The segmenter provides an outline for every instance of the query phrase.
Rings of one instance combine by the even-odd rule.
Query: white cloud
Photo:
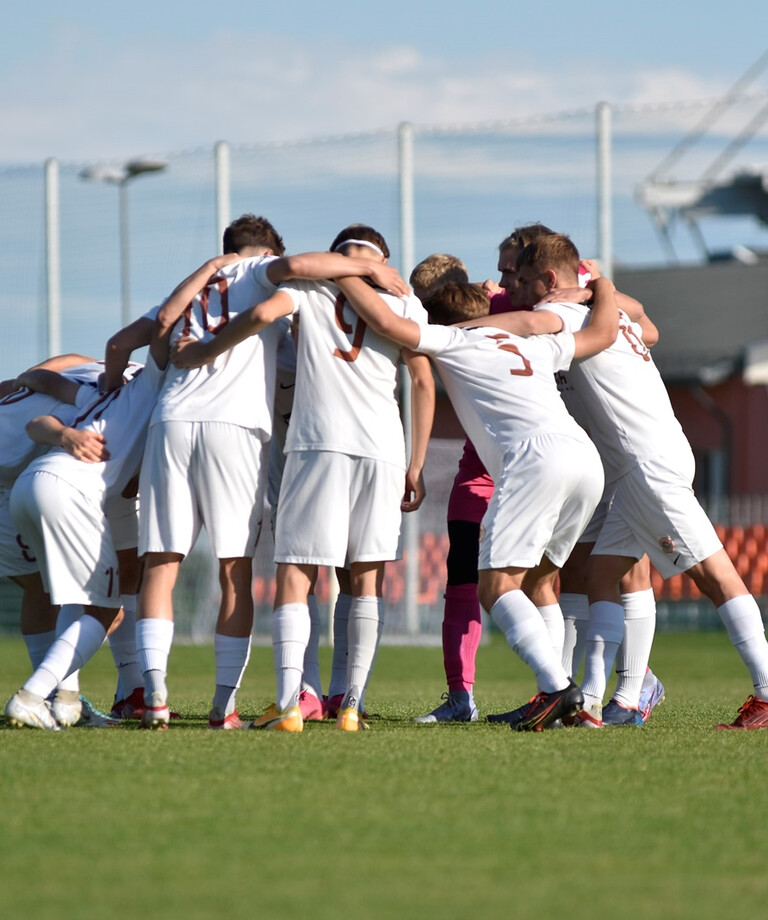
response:
[[[116,158],[209,145],[222,137],[236,144],[295,139],[378,129],[406,120],[424,124],[485,122],[591,107],[599,100],[647,105],[682,99],[715,97],[725,88],[713,80],[678,68],[654,69],[611,66],[588,54],[565,68],[559,60],[469,48],[463,57],[440,56],[438,45],[428,55],[405,43],[380,47],[334,41],[289,40],[279,35],[248,35],[233,29],[220,29],[204,39],[170,42],[152,35],[113,44],[90,33],[87,27],[69,25],[58,34],[56,45],[42,60],[28,61],[7,75],[15,91],[0,93],[0,119],[6,127],[0,155],[4,161],[38,159],[51,155],[64,159]]]

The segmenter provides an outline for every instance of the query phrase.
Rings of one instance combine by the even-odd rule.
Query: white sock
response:
[[[57,617],[56,628],[56,635],[61,636],[71,625],[79,620],[84,614],[84,607],[79,604],[69,604],[61,606]],[[61,681],[57,689],[69,691],[79,694],[79,670],[78,668]]]
[[[166,682],[169,656],[173,640],[174,628],[174,621],[159,618],[144,618],[136,622],[136,641],[139,657],[139,665],[142,672],[144,684],[144,696],[146,704],[153,705],[152,700],[154,694],[159,694],[163,700],[167,699],[167,689]]]
[[[117,628],[107,637],[117,672],[117,683],[115,695],[116,700],[126,700],[136,688],[143,686],[143,679],[139,661],[139,655],[136,642],[136,595],[121,595],[120,601],[124,611],[123,620]]]
[[[230,714],[236,709],[236,691],[240,687],[242,678],[250,657],[251,637],[233,637],[215,633],[214,638],[215,663],[216,667],[216,686],[212,706],[221,708],[226,716]]]
[[[56,637],[55,629],[44,633],[24,634],[23,637],[33,670],[38,668]]]
[[[572,678],[578,673],[582,665],[585,653],[589,618],[589,603],[587,595],[571,593],[561,593],[559,600],[564,622],[564,639],[562,659],[562,663],[565,670]]]
[[[562,611],[560,605],[556,603],[551,605],[541,606],[537,608],[541,616],[549,635],[553,650],[558,658],[562,660],[564,645],[564,620]]]
[[[624,636],[616,657],[616,668],[618,679],[613,698],[623,706],[634,709],[638,708],[643,681],[646,673],[655,631],[656,619],[656,604],[653,590],[649,588],[642,591],[622,594],[622,603],[624,610]]]
[[[312,593],[308,598],[308,602],[310,621],[310,637],[304,654],[303,671],[303,676],[301,688],[311,693],[319,699],[322,699],[322,686],[319,661],[319,652],[321,621],[319,609],[316,597]]]
[[[383,604],[382,599],[375,596],[353,597],[350,607],[348,625],[348,661],[346,683],[348,696],[351,692],[357,701],[355,708],[360,708],[364,691],[370,677],[381,633]]]
[[[348,641],[348,626],[349,612],[352,599],[351,595],[345,594],[339,594],[334,608],[333,631],[334,643],[332,661],[332,667],[328,693],[329,698],[346,692]]]
[[[86,613],[63,632],[54,642],[39,667],[24,685],[25,690],[45,698],[71,673],[78,670],[99,650],[107,632],[99,621]]]
[[[301,686],[305,650],[309,641],[311,628],[308,605],[296,603],[282,605],[274,610],[272,624],[273,657],[277,683],[276,707],[280,712],[285,711],[297,705]]]
[[[590,605],[590,617],[586,653],[584,678],[582,685],[586,707],[596,703],[601,705],[605,694],[608,677],[612,671],[616,655],[624,633],[624,611],[622,605],[608,601],[598,601]]]
[[[513,590],[502,595],[493,605],[490,614],[505,636],[508,643],[525,663],[531,668],[535,675],[538,689],[543,692],[549,693],[565,689],[570,681],[558,657],[553,652],[550,637],[538,610],[521,590]]]
[[[728,632],[729,638],[749,670],[756,696],[763,700],[768,700],[768,645],[766,641],[765,630],[759,608],[754,598],[750,595],[741,595],[727,601],[718,608],[718,612]]]

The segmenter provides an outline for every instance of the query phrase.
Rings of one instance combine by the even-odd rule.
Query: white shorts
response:
[[[265,482],[263,456],[264,446],[254,430],[227,423],[209,422],[163,422],[150,427],[140,477],[140,498],[139,550],[142,555],[147,552],[189,554],[204,524],[214,554],[218,559],[252,557],[258,540],[263,512]]]
[[[0,487],[0,576],[8,577],[36,573],[39,568],[37,560],[31,548],[24,542],[11,516],[9,504],[10,498],[10,490]]]
[[[352,563],[388,561],[399,558],[399,538],[402,514],[400,507],[405,487],[404,470],[390,463],[328,451],[295,451],[288,453],[280,492],[275,533],[275,561],[345,567]]]
[[[591,442],[563,435],[547,434],[527,439],[505,457],[504,470],[492,496],[481,526],[478,568],[482,570],[512,567],[528,569],[536,567],[545,555],[558,568],[564,564],[598,504],[604,488],[603,468],[598,454]]]
[[[10,505],[14,522],[37,558],[44,589],[49,592],[53,604],[78,604],[120,608],[120,592],[118,562],[109,527],[101,507],[61,478],[44,470],[21,474],[12,491]]]
[[[640,559],[646,552],[664,579],[685,571],[723,547],[714,528],[695,496],[688,479],[661,461],[642,462],[619,479],[602,529],[593,550],[593,555],[615,555]]]
[[[127,499],[118,494],[107,499],[105,505],[105,514],[111,530],[113,543],[117,551],[138,547],[139,503],[137,497]]]
[[[605,489],[596,509],[582,534],[577,541],[579,544],[588,543],[595,543],[602,529],[616,484],[613,484]]]

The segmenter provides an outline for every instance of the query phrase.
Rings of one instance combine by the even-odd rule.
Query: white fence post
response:
[[[613,233],[612,200],[611,123],[611,106],[605,102],[599,102],[596,109],[597,133],[597,195],[598,217],[598,254],[602,274],[613,279]]]
[[[61,353],[61,283],[60,260],[60,213],[59,168],[57,159],[51,158],[45,161],[45,202],[46,300],[46,327],[45,358]]]

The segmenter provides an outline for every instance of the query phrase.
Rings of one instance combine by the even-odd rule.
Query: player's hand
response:
[[[591,279],[595,280],[601,277],[601,273],[597,261],[593,259],[581,259],[579,263],[580,267],[590,274]]]
[[[567,303],[583,303],[592,299],[593,293],[589,287],[585,288],[573,287],[575,288],[558,288],[551,291],[540,300],[537,305],[560,302]]]
[[[414,475],[410,470],[406,472],[406,479],[404,496],[401,502],[401,510],[404,512],[411,512],[417,510],[422,503],[426,495],[426,490],[422,473]]]
[[[488,279],[482,283],[481,287],[483,291],[491,297],[497,294],[504,293],[504,289],[495,281]]]
[[[171,345],[170,360],[173,365],[179,368],[194,368],[203,366],[211,360],[206,356],[204,344],[192,337],[187,336],[179,339]]]
[[[411,290],[407,283],[403,280],[396,268],[385,263],[373,263],[369,275],[374,285],[398,297],[410,294]]]
[[[108,460],[110,456],[104,436],[91,431],[83,430],[67,427],[61,432],[61,447],[77,459],[87,463],[95,463]]]

